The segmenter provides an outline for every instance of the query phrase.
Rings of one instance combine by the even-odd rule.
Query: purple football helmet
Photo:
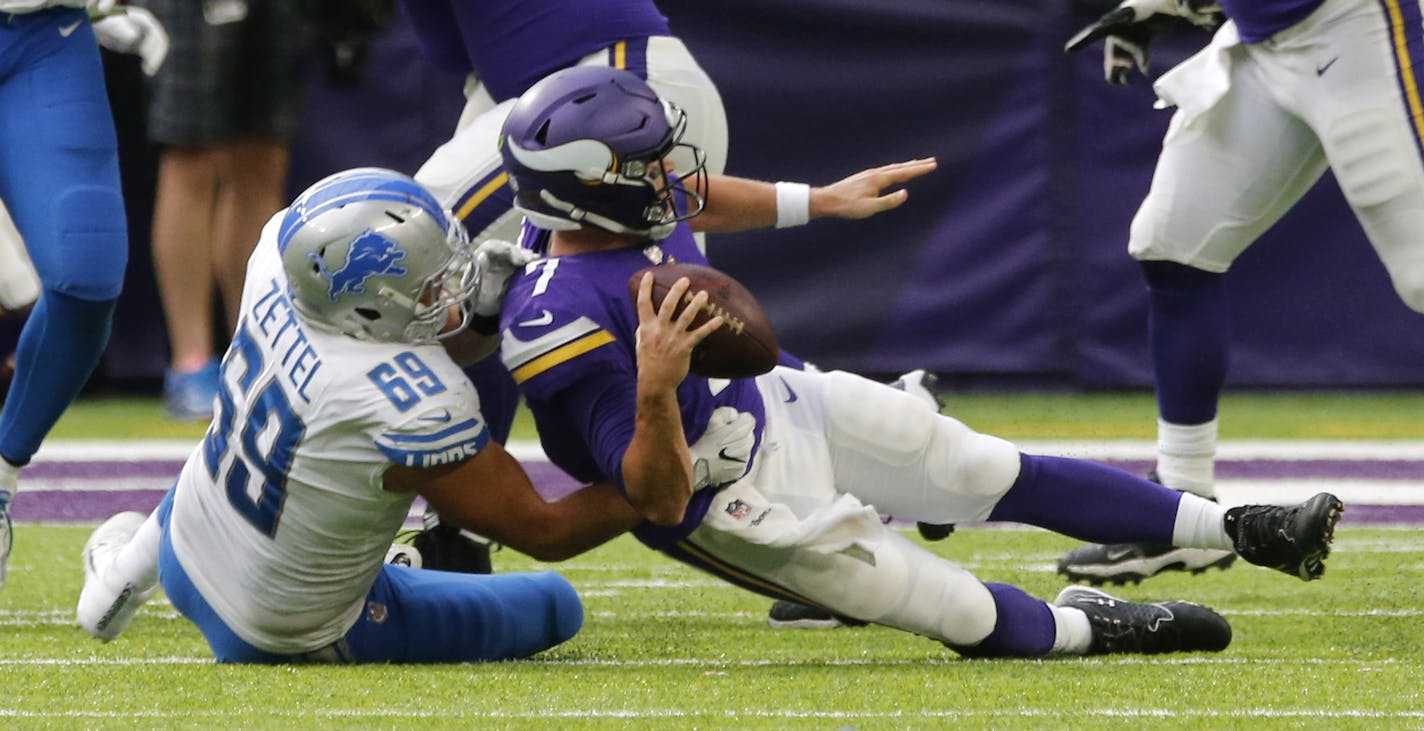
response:
[[[581,66],[558,71],[535,84],[516,102],[504,124],[500,142],[503,163],[515,192],[515,205],[534,225],[551,230],[569,230],[591,225],[616,233],[666,238],[678,223],[700,213],[705,203],[704,153],[693,144],[680,142],[686,128],[686,116],[678,107],[660,98],[643,80],[631,72],[607,67]],[[689,171],[677,170],[664,185],[655,165],[677,147],[687,147],[696,163]],[[684,197],[682,213],[674,203],[676,194]]]

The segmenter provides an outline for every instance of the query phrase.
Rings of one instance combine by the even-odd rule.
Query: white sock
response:
[[[1173,530],[1173,545],[1186,548],[1199,548],[1232,550],[1235,546],[1225,531],[1224,522],[1226,508],[1213,501],[1184,492],[1179,503]]]
[[[21,467],[14,465],[0,457],[0,494],[0,500],[7,500],[13,497],[18,491],[18,480]]]
[[[140,591],[146,590],[158,582],[158,559],[162,532],[155,512],[151,513],[132,538],[116,553],[110,575],[106,577],[106,583],[112,585],[116,584],[120,587],[130,583]]]
[[[1203,424],[1187,425],[1172,424],[1158,419],[1157,476],[1162,484],[1177,490],[1211,498],[1215,496],[1214,485],[1214,462],[1218,433],[1218,423],[1216,419]]]
[[[1055,622],[1055,636],[1051,652],[1053,654],[1069,654],[1082,655],[1087,653],[1091,646],[1092,636],[1091,625],[1086,614],[1082,610],[1071,607],[1061,607],[1048,603],[1049,608],[1053,611]]]

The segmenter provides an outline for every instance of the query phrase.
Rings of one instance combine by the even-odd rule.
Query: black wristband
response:
[[[497,334],[499,330],[500,319],[498,314],[486,316],[472,313],[469,319],[468,328],[478,334],[489,336]]]

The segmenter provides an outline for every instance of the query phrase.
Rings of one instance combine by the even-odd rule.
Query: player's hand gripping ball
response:
[[[645,268],[634,273],[628,281],[629,299],[636,301],[639,285],[645,272],[653,272],[652,303],[654,310],[658,309],[672,285],[682,277],[687,277],[691,284],[674,314],[675,318],[698,291],[706,291],[709,297],[707,305],[697,316],[691,328],[696,328],[714,316],[721,316],[725,322],[692,351],[690,371],[704,377],[721,378],[738,378],[753,377],[770,371],[778,362],[780,351],[775,335],[763,311],[753,296],[744,286],[728,275],[711,267],[684,263],[666,263]]]

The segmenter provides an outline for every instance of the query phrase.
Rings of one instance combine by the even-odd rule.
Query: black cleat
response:
[[[1253,505],[1228,508],[1225,520],[1225,528],[1240,556],[1250,563],[1275,569],[1307,581],[1319,579],[1325,570],[1324,561],[1329,554],[1335,525],[1344,509],[1343,503],[1331,493],[1321,493],[1296,506]]]
[[[931,542],[944,540],[952,534],[955,530],[955,524],[941,524],[922,522],[917,522],[916,525],[919,535],[924,539]]]
[[[1228,569],[1237,557],[1232,551],[1194,548],[1180,548],[1169,544],[1138,542],[1114,544],[1092,544],[1075,549],[1061,556],[1057,564],[1057,572],[1072,581],[1084,581],[1093,585],[1137,583],[1165,571],[1174,570],[1200,574],[1211,568]],[[1150,482],[1162,484],[1155,469],[1145,477]]]
[[[1226,649],[1232,638],[1232,630],[1226,620],[1212,609],[1191,602],[1175,601],[1155,603],[1138,603],[1126,601],[1089,587],[1071,586],[1064,589],[1053,602],[1055,606],[1076,608],[1087,614],[1092,630],[1091,646],[1087,654],[1156,654],[1178,652],[1216,652]]]
[[[831,629],[844,626],[849,627],[865,626],[865,622],[836,614],[824,608],[786,600],[777,600],[771,607],[767,621],[771,627],[779,629]]]
[[[1236,557],[1232,551],[1194,548],[1179,548],[1171,544],[1144,543],[1096,544],[1083,546],[1060,556],[1056,571],[1072,581],[1085,581],[1093,585],[1137,583],[1164,571],[1176,570],[1199,574],[1211,568],[1225,569],[1232,565]]]
[[[448,523],[442,522],[438,514],[427,507],[424,517],[424,529],[405,531],[398,535],[387,555],[387,563],[427,569],[472,574],[492,574],[491,545],[487,539]]]
[[[473,574],[492,574],[492,565],[490,544],[468,532],[448,524],[440,524],[418,532],[409,542],[420,554],[423,568],[428,569]]]

